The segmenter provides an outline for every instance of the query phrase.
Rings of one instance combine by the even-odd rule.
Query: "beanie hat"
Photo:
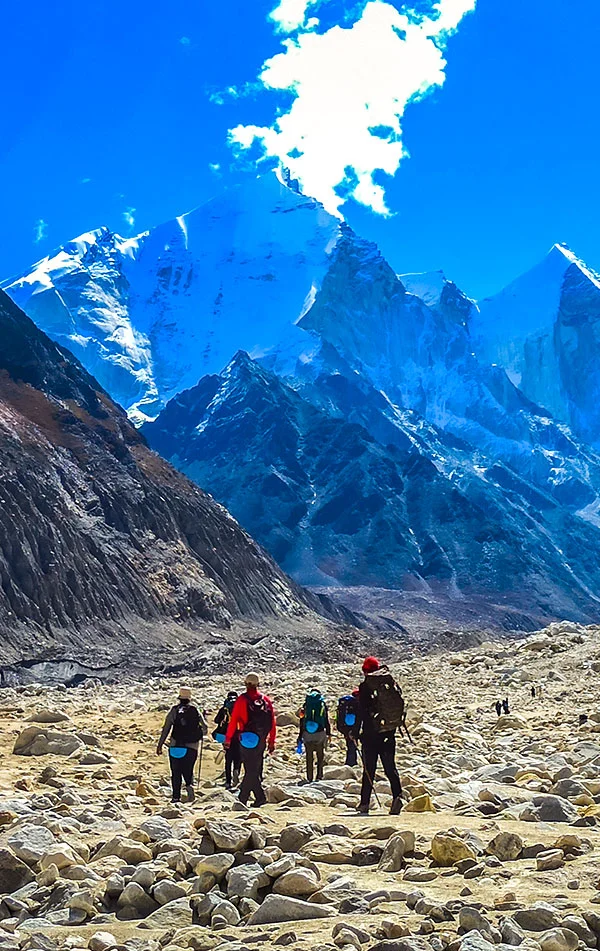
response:
[[[373,656],[368,656],[364,661],[362,667],[362,671],[366,674],[371,673],[378,670],[380,666],[378,659]]]

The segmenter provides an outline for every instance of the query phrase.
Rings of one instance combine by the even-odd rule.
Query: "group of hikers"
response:
[[[358,688],[338,699],[335,726],[345,739],[346,765],[353,767],[362,761],[362,777],[359,813],[368,815],[377,767],[379,760],[390,784],[392,796],[391,815],[399,814],[402,807],[402,788],[395,760],[396,732],[406,730],[406,709],[401,689],[386,666],[370,655],[361,665],[364,677]],[[275,751],[277,725],[272,700],[259,690],[259,674],[247,673],[244,692],[230,691],[216,715],[213,738],[223,745],[225,756],[225,786],[231,790],[239,786],[238,800],[246,805],[252,795],[254,807],[261,807],[267,800],[263,784],[264,755]],[[180,802],[184,783],[188,802],[194,801],[194,770],[203,738],[209,732],[206,716],[193,705],[191,688],[181,687],[178,703],[169,710],[157,746],[159,756],[168,740],[173,802]],[[306,772],[308,782],[323,780],[326,747],[332,732],[327,702],[320,690],[311,689],[297,713],[299,724],[297,752],[306,751]]]

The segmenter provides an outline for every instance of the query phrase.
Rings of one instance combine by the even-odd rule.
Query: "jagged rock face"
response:
[[[133,620],[205,621],[227,627],[236,617],[280,616],[308,612],[305,596],[289,582],[270,558],[245,534],[226,511],[147,448],[146,443],[125,416],[70,354],[53,343],[0,291],[0,606],[1,660],[35,654],[41,645],[58,641],[91,645],[84,631],[98,624],[97,640],[108,639],[117,624],[123,630]]]
[[[577,553],[595,539],[595,529],[577,519],[504,466],[492,465],[475,473],[468,453],[413,414],[397,413],[377,390],[338,373],[320,377],[308,388],[296,391],[241,352],[222,375],[204,378],[199,385],[170,402],[157,420],[142,429],[152,445],[182,470],[216,495],[293,576],[305,583],[404,588],[415,591],[445,591],[447,595],[498,598],[536,618],[551,616],[557,604],[568,613],[593,616],[597,603],[592,592],[600,580],[600,571]]]
[[[557,419],[569,425],[577,436],[594,445],[600,442],[600,283],[600,279],[563,246],[555,246],[543,261],[495,296],[480,302],[480,312],[473,322],[474,341],[478,352],[486,359],[500,364],[524,393]]]

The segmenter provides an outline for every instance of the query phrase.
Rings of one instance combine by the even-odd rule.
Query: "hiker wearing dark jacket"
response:
[[[226,734],[225,749],[229,749],[235,736],[239,734],[241,746],[241,757],[244,773],[239,794],[239,800],[246,805],[250,794],[254,794],[254,804],[257,808],[266,802],[266,796],[262,782],[265,749],[271,753],[275,750],[276,730],[276,720],[271,700],[258,690],[259,678],[256,673],[248,673],[245,680],[246,690],[235,702]]]
[[[241,767],[241,750],[239,736],[237,732],[232,738],[229,746],[225,751],[225,789],[231,789],[238,785]],[[230,691],[221,707],[218,711],[214,721],[216,725],[216,733],[225,735],[238,694],[234,691]]]
[[[357,687],[350,694],[338,700],[337,730],[342,733],[345,741],[346,749],[345,766],[356,767],[358,762],[358,743],[355,737],[356,733],[356,723],[359,692]],[[344,717],[340,711],[340,707],[343,703],[342,712],[345,708],[347,714],[349,711],[353,718],[350,724],[346,722]],[[348,703],[353,704],[348,712]]]
[[[298,711],[299,721],[299,732],[298,741],[304,743],[306,754],[306,766],[308,782],[313,782],[314,776],[314,762],[316,757],[317,769],[316,781],[323,780],[324,756],[327,743],[331,738],[331,730],[327,705],[323,698],[319,695],[321,710],[316,730],[307,728],[306,705]]]
[[[365,679],[359,686],[359,710],[355,738],[360,738],[362,745],[363,772],[359,813],[368,815],[378,760],[380,760],[386,776],[390,783],[393,800],[390,814],[399,815],[402,805],[402,793],[401,784],[395,761],[395,730],[381,732],[373,717],[374,713],[370,677],[378,672],[386,672],[387,668],[381,666],[375,657],[366,657],[362,669]]]
[[[197,758],[200,741],[207,731],[207,724],[203,715],[191,702],[191,689],[187,687],[180,687],[178,703],[170,709],[165,719],[162,731],[157,746],[157,755],[161,756],[163,748],[169,737],[169,758],[172,786],[172,802],[180,802],[182,781],[186,784],[187,802],[195,801],[193,774]]]

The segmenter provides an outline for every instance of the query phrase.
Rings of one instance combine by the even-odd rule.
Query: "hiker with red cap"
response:
[[[402,793],[401,784],[395,761],[395,731],[403,726],[405,706],[400,687],[396,684],[388,668],[380,664],[377,658],[370,656],[364,660],[362,667],[364,679],[359,686],[359,708],[355,736],[362,741],[363,772],[359,813],[368,815],[377,766],[379,759],[390,783],[392,795],[391,815],[399,815],[402,807]]]
[[[244,770],[244,775],[240,786],[239,801],[246,805],[251,792],[254,797],[254,807],[260,807],[267,801],[262,782],[265,749],[273,754],[275,748],[276,732],[276,723],[273,705],[270,699],[259,691],[259,676],[253,672],[247,674],[245,680],[246,691],[235,700],[226,734],[224,746],[226,752],[238,735],[241,747],[241,759]]]

